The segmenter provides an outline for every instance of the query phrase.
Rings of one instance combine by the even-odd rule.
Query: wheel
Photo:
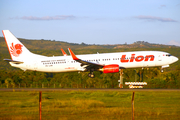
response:
[[[94,74],[89,73],[88,76],[92,78],[94,78]]]
[[[92,75],[89,77],[94,78],[94,74],[90,74]]]
[[[161,70],[162,74],[164,71],[162,68]]]
[[[91,77],[91,73],[89,73],[88,76]]]

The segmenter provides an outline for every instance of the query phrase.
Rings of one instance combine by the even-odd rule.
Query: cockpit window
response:
[[[172,55],[170,54],[166,54],[166,56],[170,57]]]

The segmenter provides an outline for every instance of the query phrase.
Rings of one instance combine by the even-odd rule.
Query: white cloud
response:
[[[162,8],[166,8],[166,5],[161,5],[159,8],[161,9]]]
[[[71,19],[75,19],[76,17],[72,15],[59,15],[55,16],[46,16],[42,17],[30,16],[16,17],[10,18],[13,19],[17,19],[30,20],[64,20]]]
[[[175,6],[178,6],[179,8],[180,5],[180,3]]]
[[[139,15],[140,16],[135,16],[135,18],[140,19],[152,21],[156,21],[167,22],[177,22],[177,21],[170,18],[165,18],[153,16],[149,16]]]
[[[171,45],[180,46],[180,42],[174,41],[176,40],[172,40],[170,41],[166,44]]]

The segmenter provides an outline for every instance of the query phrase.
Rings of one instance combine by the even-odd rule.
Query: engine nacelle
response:
[[[107,65],[105,66],[101,69],[98,70],[101,71],[104,73],[114,73],[119,72],[119,65],[115,64],[110,64],[112,65]]]

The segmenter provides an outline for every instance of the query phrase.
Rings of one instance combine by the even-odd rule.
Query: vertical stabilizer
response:
[[[2,32],[4,36],[9,52],[12,60],[21,60],[21,61],[30,57],[31,54],[32,56],[32,54],[19,40],[8,30],[2,30]]]

